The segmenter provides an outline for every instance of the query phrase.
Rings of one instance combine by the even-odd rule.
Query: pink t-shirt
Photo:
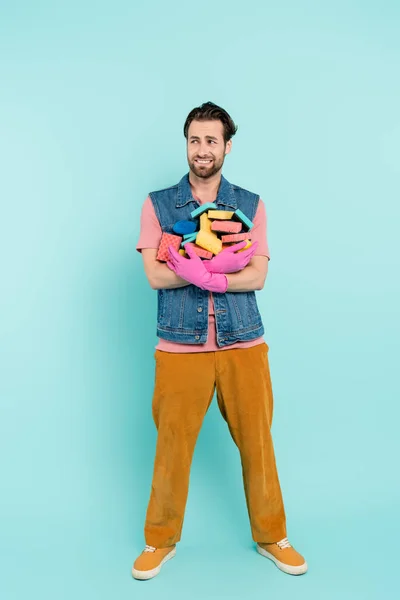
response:
[[[209,312],[208,335],[206,343],[197,345],[176,343],[160,338],[156,348],[158,350],[177,353],[187,353],[200,352],[219,351],[238,348],[248,348],[265,342],[262,336],[254,340],[246,342],[237,342],[233,344],[221,347],[218,346],[216,336],[215,315],[212,294],[210,291],[209,298]],[[136,248],[140,253],[142,249],[150,248],[154,250],[158,248],[162,235],[162,228],[157,218],[151,198],[148,196],[145,201],[142,208],[140,226],[140,235]],[[258,241],[257,256],[266,256],[270,260],[270,256],[267,239],[267,219],[265,205],[260,198],[258,206],[253,222],[254,226],[251,231],[252,242]],[[204,203],[198,197],[192,196],[200,204]]]

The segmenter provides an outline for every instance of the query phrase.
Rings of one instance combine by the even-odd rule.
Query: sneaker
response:
[[[303,574],[308,570],[308,566],[303,556],[302,556],[292,547],[287,538],[285,538],[276,543],[264,544],[258,543],[256,548],[259,553],[273,561],[277,567],[286,573],[293,575],[299,575]]]
[[[175,556],[176,552],[176,548],[175,545],[165,548],[158,549],[152,546],[146,545],[144,550],[140,556],[136,560],[132,568],[132,574],[135,579],[146,580],[155,577],[160,571],[163,564]]]

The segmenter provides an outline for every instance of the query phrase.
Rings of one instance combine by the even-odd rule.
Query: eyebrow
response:
[[[218,138],[217,138],[213,136],[204,136],[208,139],[210,139],[218,141]],[[192,136],[194,135],[190,136],[190,139],[200,139],[199,136]]]

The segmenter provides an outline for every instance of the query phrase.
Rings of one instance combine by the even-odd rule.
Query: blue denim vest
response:
[[[208,302],[209,292],[192,285],[180,288],[158,290],[157,329],[157,336],[172,342],[187,344],[203,344],[207,341],[208,323]],[[264,329],[258,308],[254,291],[213,294],[214,301],[217,344],[220,348],[240,341],[250,341],[263,335]],[[193,198],[187,173],[177,185],[159,191],[151,192],[150,197],[163,232],[173,233],[172,229],[175,221],[190,219],[190,213],[200,205]],[[219,210],[235,210],[239,208],[253,221],[258,206],[259,196],[244,189],[231,184],[222,175],[216,202]]]

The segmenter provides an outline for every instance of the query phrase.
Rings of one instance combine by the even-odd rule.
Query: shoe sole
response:
[[[166,555],[159,565],[159,566],[153,569],[145,571],[140,571],[132,568],[132,575],[135,579],[142,580],[147,580],[152,578],[159,574],[162,567],[166,562],[174,557],[176,553],[176,547],[171,552]]]
[[[258,553],[274,562],[277,567],[282,571],[288,574],[293,575],[300,575],[306,573],[308,569],[307,563],[305,562],[301,565],[297,566],[293,566],[285,564],[280,561],[273,555],[261,547],[257,544],[256,548]]]

